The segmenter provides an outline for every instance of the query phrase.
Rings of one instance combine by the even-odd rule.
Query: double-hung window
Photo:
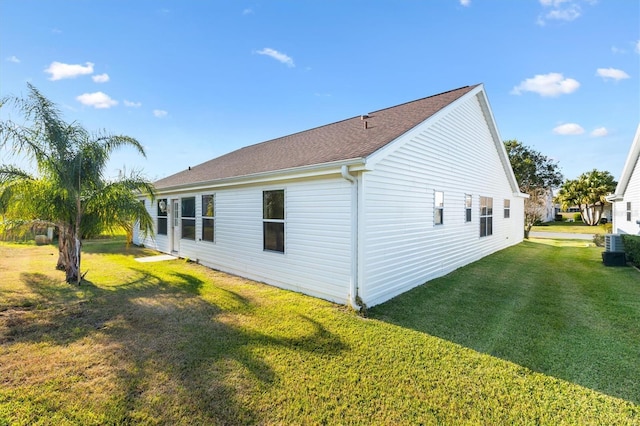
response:
[[[493,207],[493,199],[490,197],[484,197],[480,196],[480,237],[492,235],[492,229]]]
[[[632,217],[631,210],[631,202],[626,202],[626,220],[630,222],[631,220],[631,215]]]
[[[471,222],[472,220],[472,195],[468,194],[465,194],[465,222]]]
[[[167,199],[159,199],[157,203],[157,235],[167,235],[168,222],[167,213],[168,207],[167,203]]]
[[[504,218],[510,218],[510,201],[509,199],[505,199],[504,202]]]
[[[181,203],[181,228],[182,232],[181,239],[195,240],[196,231],[195,230],[196,212],[195,201],[195,197],[188,197],[186,198],[182,198]]]
[[[434,225],[443,225],[444,201],[444,193],[441,191],[434,191]]]
[[[201,239],[204,241],[215,242],[214,222],[215,224],[215,200],[214,195],[202,195],[202,231]]]
[[[280,252],[284,253],[285,249],[285,197],[284,190],[271,190],[269,191],[263,191],[263,250]]]

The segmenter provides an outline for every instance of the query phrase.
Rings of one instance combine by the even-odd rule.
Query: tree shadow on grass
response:
[[[249,315],[256,308],[251,301],[239,293],[218,287],[207,293],[207,301],[200,296],[206,281],[188,272],[171,272],[168,280],[148,270],[138,269],[134,278],[117,286],[102,288],[87,280],[80,288],[53,282],[46,275],[23,273],[22,280],[38,297],[40,304],[27,313],[15,311],[0,329],[0,340],[5,344],[40,342],[67,347],[81,341],[95,345],[97,357],[109,361],[109,373],[117,386],[109,418],[123,424],[141,422],[179,423],[220,424],[244,424],[259,423],[260,419],[242,399],[272,385],[276,378],[273,368],[254,352],[255,347],[275,346],[313,352],[320,350],[330,354],[337,354],[346,348],[339,338],[311,318],[300,316],[300,321],[307,323],[305,335],[290,337],[271,336],[254,329],[241,326],[232,320],[235,315]],[[82,297],[73,297],[78,292],[82,292]]]
[[[638,404],[640,400],[640,353],[638,349],[640,345],[640,287],[613,283],[603,281],[597,286],[581,285],[580,280],[562,279],[549,279],[550,272],[541,267],[534,285],[514,282],[512,286],[496,286],[494,282],[502,279],[493,275],[475,274],[472,268],[463,268],[455,272],[458,278],[454,281],[445,277],[431,281],[369,310],[371,317],[404,327],[427,333],[478,351],[519,364],[535,371],[575,383]]]

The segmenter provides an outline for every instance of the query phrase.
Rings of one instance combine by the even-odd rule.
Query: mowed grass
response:
[[[588,226],[582,222],[547,222],[542,225],[533,226],[531,231],[538,232],[555,232],[581,234],[607,234],[607,227],[603,225]]]
[[[125,250],[121,240],[87,243],[82,265],[88,282],[79,288],[63,283],[63,274],[54,270],[56,248],[0,244],[0,424],[556,424],[632,424],[640,422],[638,383],[640,273],[630,268],[600,268],[597,249],[559,247],[530,243],[511,248],[426,285],[370,311],[373,318],[362,318],[344,307],[213,271],[183,260],[140,264],[134,258],[156,253],[134,247]],[[580,282],[588,271],[603,279]]]
[[[523,243],[516,248],[502,251],[447,276],[430,282],[372,310],[373,317],[450,341],[554,377],[559,378],[640,404],[640,272],[632,267],[605,267],[601,261],[602,248],[586,247],[583,241],[541,239]]]

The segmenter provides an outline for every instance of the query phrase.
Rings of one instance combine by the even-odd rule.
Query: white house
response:
[[[639,125],[634,138],[614,194],[607,197],[607,200],[612,203],[613,233],[622,233],[627,234],[640,235],[640,129]]]
[[[468,86],[247,147],[203,163],[155,182],[159,198],[147,208],[158,224],[154,239],[134,234],[135,243],[194,260],[212,268],[339,303],[372,306],[501,249],[523,241],[523,201],[482,85]]]

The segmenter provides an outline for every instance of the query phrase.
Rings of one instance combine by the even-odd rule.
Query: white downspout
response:
[[[348,166],[344,165],[341,168],[341,176],[352,184],[351,189],[352,194],[351,197],[351,273],[348,300],[351,307],[360,312],[361,307],[358,301],[357,287],[358,283],[358,183],[357,178],[349,173]]]

